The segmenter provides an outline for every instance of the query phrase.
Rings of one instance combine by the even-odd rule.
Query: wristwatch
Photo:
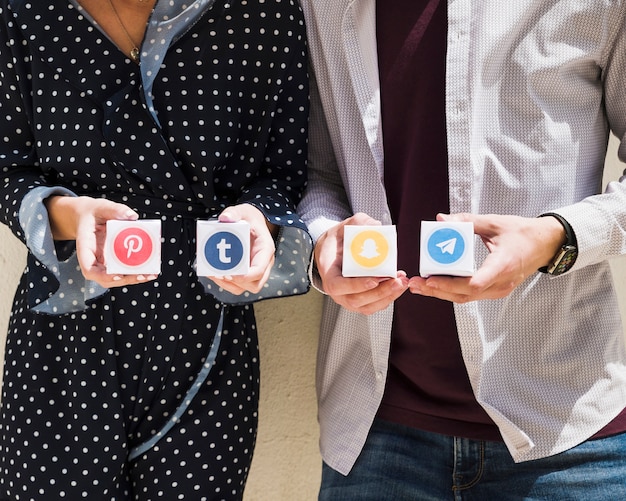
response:
[[[575,234],[569,223],[561,216],[555,213],[544,213],[537,217],[543,217],[550,216],[554,217],[561,223],[565,230],[566,237],[566,241],[552,259],[548,266],[540,268],[539,271],[554,276],[560,275],[568,271],[574,264],[577,258],[578,254],[577,242]]]

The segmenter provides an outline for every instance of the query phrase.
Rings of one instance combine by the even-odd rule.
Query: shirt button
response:
[[[383,380],[384,376],[382,372],[378,371],[377,373],[376,371],[376,378],[379,382]]]

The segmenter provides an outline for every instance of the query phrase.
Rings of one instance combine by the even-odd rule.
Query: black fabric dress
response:
[[[252,300],[306,292],[310,238],[294,211],[306,181],[306,147],[308,99],[304,24],[296,0],[157,2],[147,29],[139,66],[118,50],[77,4],[67,0],[36,2],[0,0],[0,218],[29,249],[28,264],[16,294],[7,338],[0,423],[0,500],[240,499],[253,453],[259,393],[259,360]],[[143,217],[162,220],[162,271],[156,281],[106,290],[81,278],[71,242],[52,242],[42,199],[54,193],[108,198],[129,205]],[[252,203],[281,228],[272,278],[259,296],[231,296],[195,276],[195,220],[215,216],[227,205]],[[188,395],[204,366],[211,369],[192,399]]]

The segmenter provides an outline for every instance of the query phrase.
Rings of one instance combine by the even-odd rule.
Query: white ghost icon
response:
[[[375,240],[371,238],[364,240],[362,249],[358,256],[368,259],[372,259],[376,257],[380,256],[377,247]]]

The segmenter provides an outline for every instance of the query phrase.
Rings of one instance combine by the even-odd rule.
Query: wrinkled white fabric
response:
[[[584,441],[613,419],[626,405],[626,357],[621,320],[607,259],[626,252],[626,181],[612,183],[599,195],[609,130],[621,139],[620,157],[626,159],[626,82],[625,2],[589,0],[548,1],[520,0],[515,2],[452,0],[448,2],[448,36],[446,98],[450,202],[452,212],[513,214],[532,217],[548,211],[561,213],[575,229],[580,255],[572,271],[555,279],[539,273],[529,278],[508,298],[454,306],[463,355],[476,397],[498,426],[515,461],[529,460],[555,454]],[[387,224],[391,222],[384,192],[379,90],[376,54],[374,0],[303,0],[313,69],[318,88],[312,98],[309,186],[299,211],[316,238],[335,223],[355,212],[363,211]],[[384,392],[393,308],[368,317],[342,310],[328,298],[322,323],[317,376],[322,455],[329,465],[347,475],[359,454]],[[478,243],[476,266],[486,257],[486,249]]]

